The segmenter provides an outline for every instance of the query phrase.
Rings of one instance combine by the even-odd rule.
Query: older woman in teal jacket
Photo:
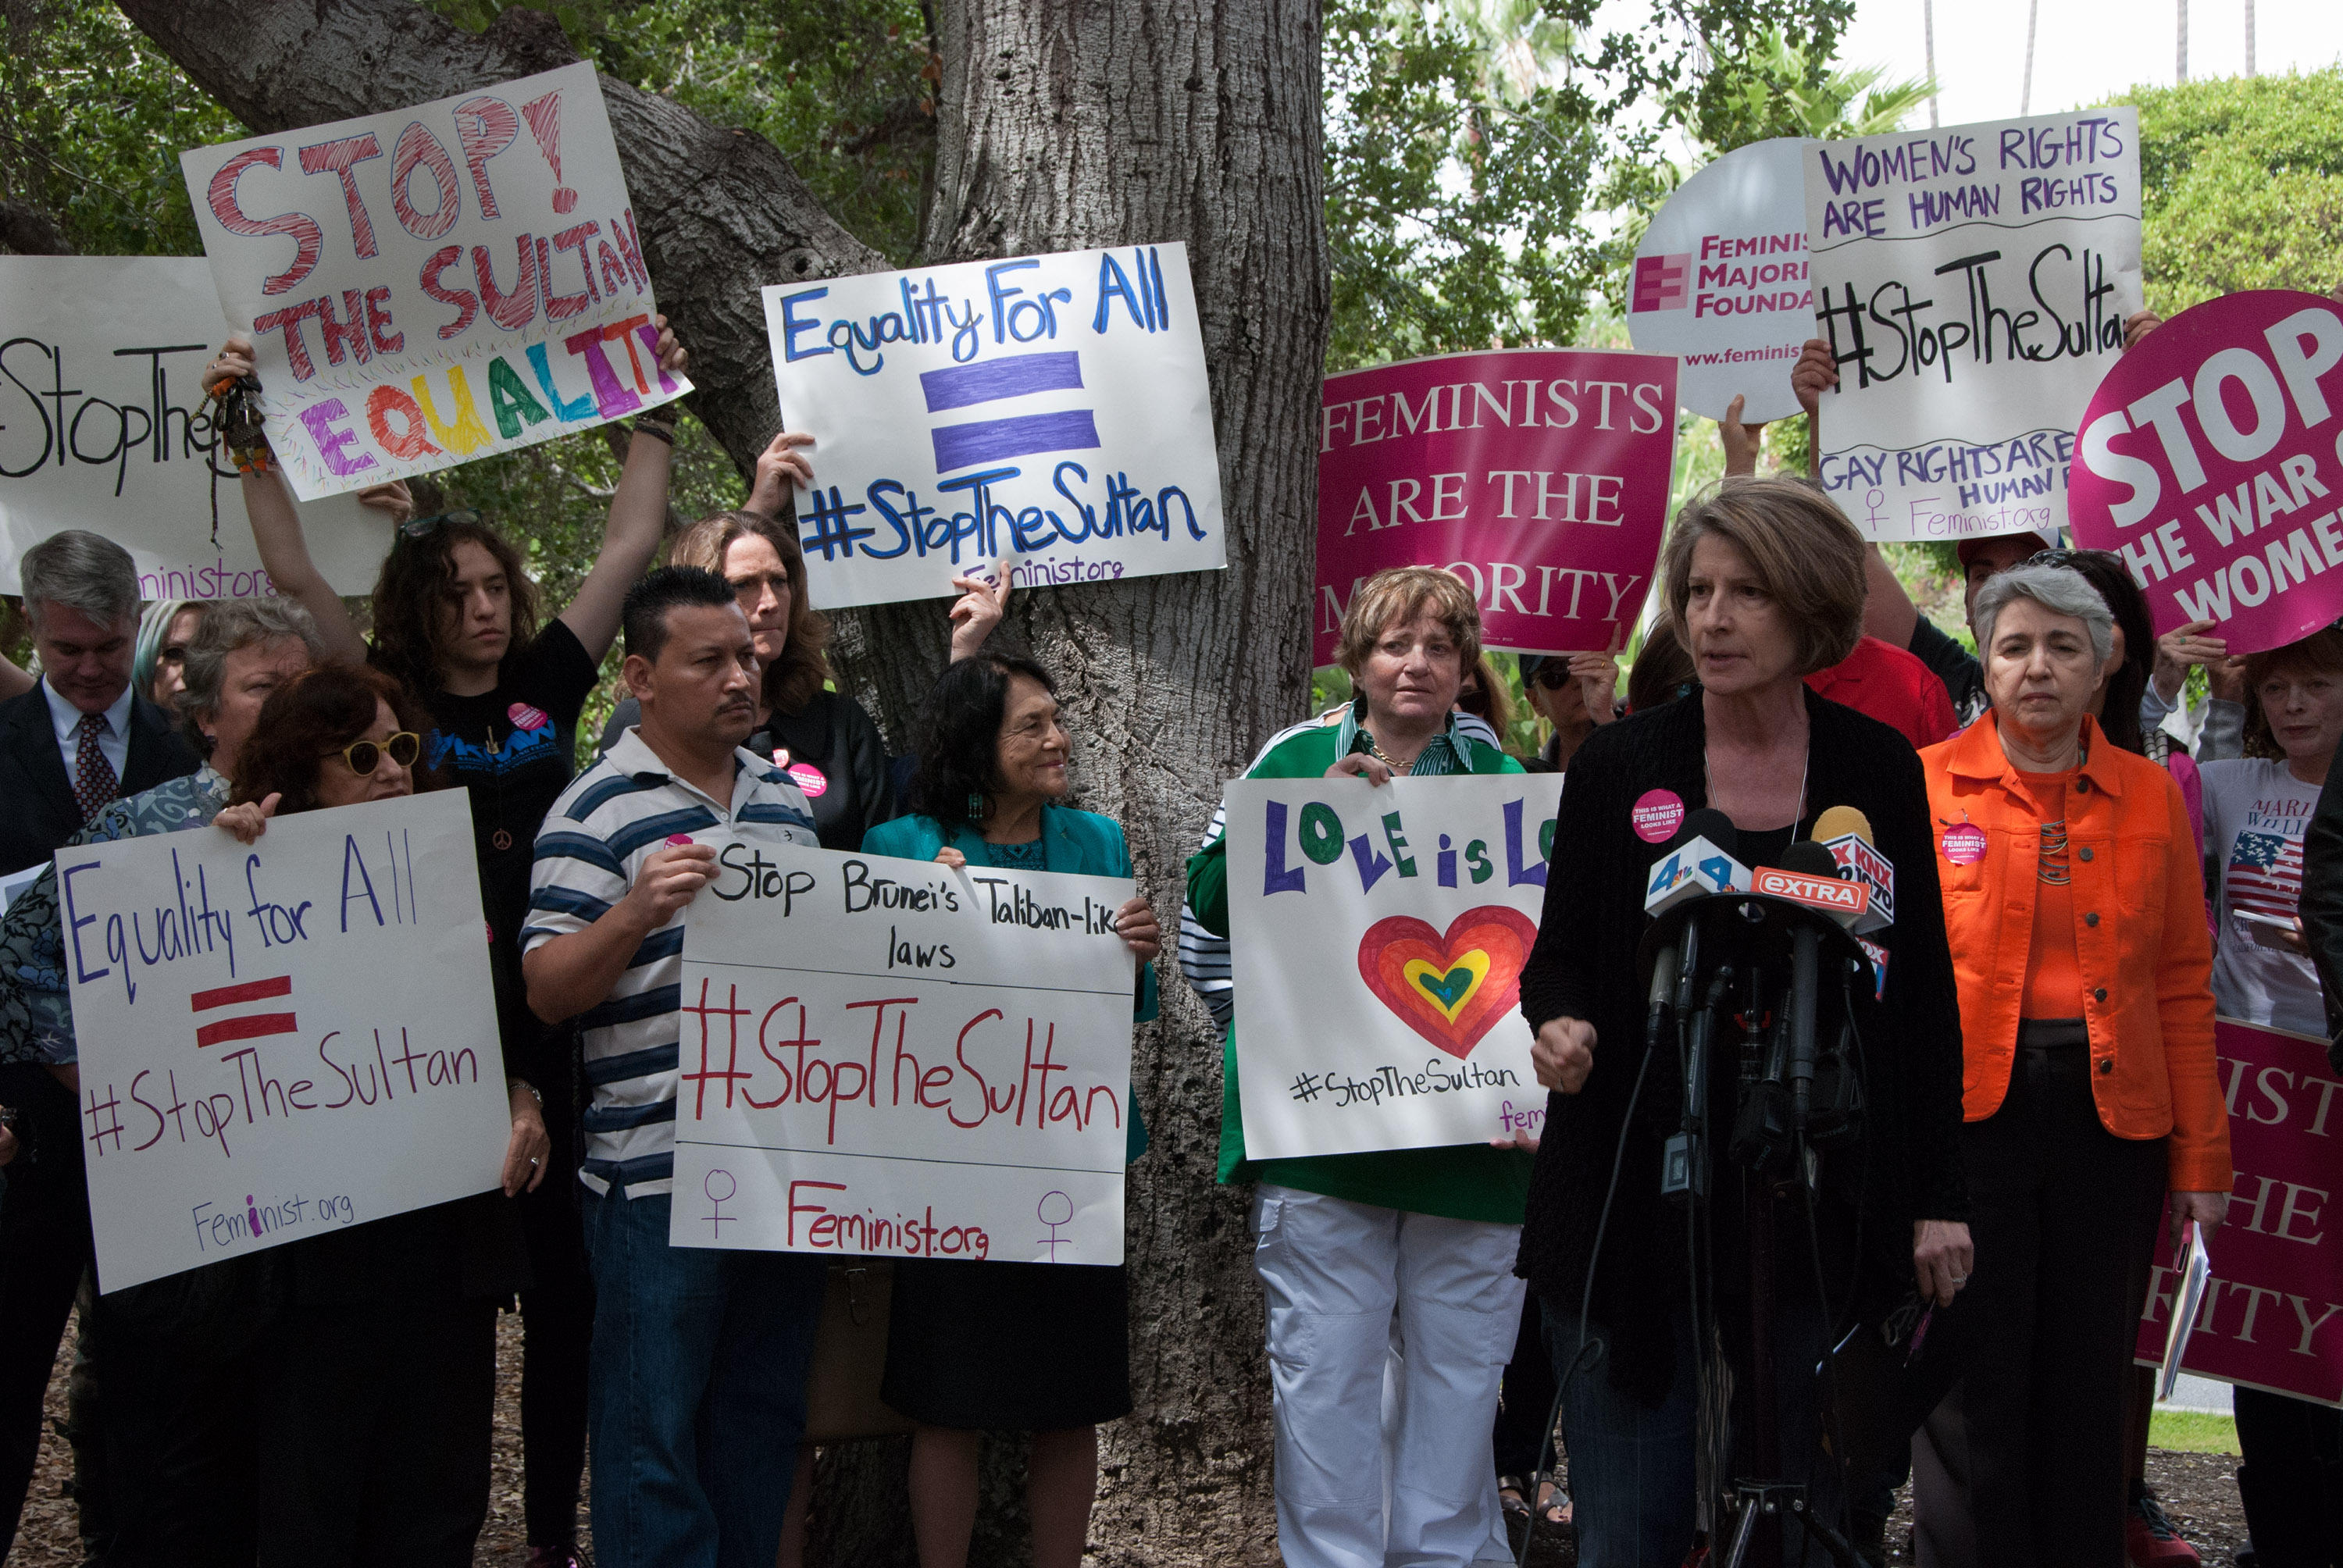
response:
[[[921,1424],[913,1441],[909,1494],[921,1568],[962,1568],[978,1505],[978,1438],[983,1429],[1025,1430],[1032,1433],[1028,1484],[1036,1568],[1077,1568],[1082,1554],[1096,1483],[1096,1424],[1130,1412],[1126,1283],[1123,1267],[920,1260],[897,1262],[882,1400]],[[1062,806],[1071,747],[1048,672],[1028,658],[984,653],[950,666],[925,702],[919,723],[918,769],[909,793],[913,814],[870,829],[862,846],[870,854],[994,868],[1129,878],[1133,870],[1121,827],[1111,818]],[[1161,948],[1159,922],[1145,900],[1131,898],[1118,910],[1116,928],[1140,959],[1134,1016],[1151,1020],[1158,1004],[1151,960]],[[1145,1148],[1135,1104],[1129,1120],[1131,1158]]]

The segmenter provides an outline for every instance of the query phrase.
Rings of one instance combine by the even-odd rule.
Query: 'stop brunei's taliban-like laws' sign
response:
[[[1868,539],[1942,540],[2032,531],[2050,538],[2067,519],[2067,472],[2082,413],[2100,378],[2124,349],[2124,321],[2143,307],[2137,110],[2119,106],[1806,145],[1805,186],[1817,333],[1828,342],[1842,379],[1820,399],[1820,476],[1825,487]]]
[[[784,427],[814,435],[814,485],[796,501],[799,532],[817,601],[836,608],[936,597],[956,574],[1003,565],[1014,587],[1046,586],[1214,568],[1226,565],[1220,480],[1199,318],[1183,244],[1166,243],[976,262],[766,287],[764,303]]]
[[[298,497],[308,499],[420,474],[590,427],[689,393],[689,383],[659,369],[651,280],[593,67],[579,64],[400,111],[186,151],[180,159],[227,321],[255,337],[267,436]]]

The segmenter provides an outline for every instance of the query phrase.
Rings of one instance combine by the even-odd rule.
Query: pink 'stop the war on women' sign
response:
[[[593,67],[579,64],[400,111],[186,151],[180,159],[227,323],[255,337],[268,437],[297,495],[306,500],[422,473],[584,429],[680,397],[690,384],[660,371],[650,276]]]
[[[1338,375],[1325,380],[1320,430],[1320,518],[1312,621],[1314,662],[1333,663],[1341,616],[1360,582],[1380,570],[1410,564],[1447,568],[1473,587],[1483,615],[1486,647],[1525,653],[1612,650],[1623,647],[1649,590],[1669,498],[1675,427],[1677,360],[1674,356],[1573,349],[1524,349],[1437,357]]]
[[[2271,649],[2303,638],[2343,610],[2343,314],[2332,300],[2295,291],[2264,290],[2226,296],[2184,311],[2128,352],[2102,381],[2085,415],[2070,481],[2070,520],[2078,544],[2120,552],[2148,600],[2158,633],[2198,618],[2217,621],[2233,655]]]

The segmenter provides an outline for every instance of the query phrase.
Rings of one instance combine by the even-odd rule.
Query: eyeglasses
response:
[[[1566,661],[1555,661],[1542,666],[1532,678],[1535,684],[1548,690],[1559,689],[1570,684],[1574,678]]]
[[[398,731],[380,742],[370,739],[361,739],[341,749],[338,753],[329,752],[327,756],[340,755],[354,775],[366,778],[375,772],[384,753],[401,769],[412,767],[419,755],[421,739],[413,732]]]
[[[464,508],[410,519],[399,525],[398,533],[404,538],[411,540],[423,539],[440,528],[447,526],[464,527],[480,525],[484,515],[480,508]]]

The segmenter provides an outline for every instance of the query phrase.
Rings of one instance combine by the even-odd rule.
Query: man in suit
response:
[[[195,772],[199,760],[161,709],[132,689],[131,672],[140,607],[134,561],[119,546],[93,533],[68,529],[36,545],[19,563],[24,603],[44,675],[33,689],[0,706],[0,874],[44,862],[112,800]],[[44,1398],[61,1334],[91,1255],[90,1224],[72,1070],[0,1063],[0,1102],[18,1109],[23,1151],[8,1169],[6,1201],[0,1204],[0,1542],[12,1538],[37,1453]]]

